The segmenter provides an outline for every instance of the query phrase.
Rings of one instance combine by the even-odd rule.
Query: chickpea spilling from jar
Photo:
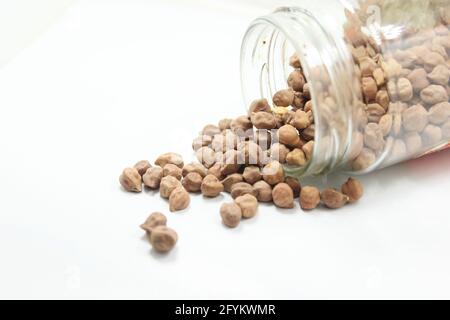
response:
[[[272,99],[273,106],[265,99],[255,100],[249,108],[249,113],[234,119],[221,119],[217,125],[206,125],[192,144],[198,162],[185,164],[182,156],[176,153],[167,153],[159,156],[152,166],[148,160],[140,161],[133,167],[124,170],[119,180],[125,190],[131,192],[142,192],[143,186],[151,190],[158,190],[161,197],[168,200],[170,211],[175,212],[187,209],[190,204],[190,193],[202,194],[205,199],[218,197],[224,192],[229,193],[233,201],[224,203],[219,210],[223,225],[229,228],[237,228],[243,219],[253,219],[257,214],[259,203],[272,203],[280,209],[294,209],[296,198],[302,210],[309,211],[315,209],[322,204],[325,208],[336,209],[359,200],[363,194],[363,185],[351,177],[339,190],[331,188],[322,191],[312,186],[302,187],[301,182],[285,173],[285,166],[306,166],[313,156],[315,127],[309,88],[302,71],[299,59],[294,55],[291,59],[291,66],[295,69],[288,79],[289,88],[277,92]],[[167,218],[159,213],[153,213],[141,227],[147,232],[148,238],[154,249],[160,252],[168,252],[176,245],[178,237],[175,231],[166,227]]]

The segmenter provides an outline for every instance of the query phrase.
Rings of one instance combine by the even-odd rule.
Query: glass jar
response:
[[[445,148],[450,142],[450,106],[449,102],[450,52],[450,1],[434,0],[399,1],[395,0],[320,0],[320,6],[298,0],[299,7],[283,7],[270,14],[252,22],[243,40],[241,56],[241,78],[245,103],[249,105],[255,99],[265,98],[270,102],[275,93],[287,87],[287,80],[293,69],[289,59],[296,53],[301,63],[301,68],[309,87],[308,93],[298,90],[296,96],[308,95],[312,105],[314,137],[313,155],[304,167],[286,167],[288,174],[298,176],[326,174],[340,169],[355,174],[362,174]]]

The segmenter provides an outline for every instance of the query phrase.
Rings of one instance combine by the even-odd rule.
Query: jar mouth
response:
[[[292,167],[286,166],[286,174],[297,177],[325,174],[340,166],[349,151],[344,142],[352,138],[352,119],[341,119],[346,132],[337,132],[323,113],[323,101],[321,85],[321,77],[331,80],[330,87],[341,81],[342,75],[336,68],[343,68],[335,61],[343,57],[332,57],[337,46],[312,13],[304,9],[296,7],[281,7],[271,14],[257,19],[251,24],[244,38],[241,51],[241,82],[244,100],[247,107],[254,99],[266,98],[269,102],[277,91],[287,88],[287,79],[292,70],[289,64],[289,58],[295,53],[299,56],[304,74],[309,85],[315,125],[315,139],[312,158],[304,167]],[[340,108],[350,108],[349,101],[336,92],[335,99]],[[328,137],[326,142],[324,136]]]

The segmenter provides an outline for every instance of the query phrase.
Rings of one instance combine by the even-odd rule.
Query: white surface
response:
[[[180,240],[176,250],[166,257],[153,253],[138,226],[153,211],[168,212],[168,205],[153,192],[135,195],[122,192],[117,181],[122,169],[143,158],[153,159],[162,152],[178,151],[191,160],[190,141],[203,124],[242,112],[238,67],[240,40],[250,20],[267,10],[249,5],[245,9],[212,1],[125,1],[81,1],[70,9],[61,21],[0,70],[0,298],[146,298],[150,299],[207,298],[297,299],[302,298],[450,298],[450,217],[449,213],[450,155],[449,151],[363,177],[367,194],[361,203],[336,212],[320,210],[307,214],[299,210],[281,211],[268,206],[262,207],[257,218],[243,223],[237,230],[228,230],[221,225],[218,212],[220,203],[228,198],[207,201],[194,196],[190,209],[184,213],[168,214],[170,225],[178,231]]]

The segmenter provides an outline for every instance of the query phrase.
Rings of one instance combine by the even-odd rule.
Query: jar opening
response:
[[[342,71],[344,58],[340,56],[336,45],[325,31],[323,27],[311,13],[301,8],[280,8],[273,13],[255,20],[248,29],[243,41],[241,59],[241,78],[244,100],[247,106],[254,100],[264,98],[271,101],[274,94],[280,90],[287,88],[287,80],[293,68],[289,65],[290,58],[294,53],[299,56],[305,77],[309,85],[314,118],[315,137],[313,155],[312,159],[304,167],[286,167],[287,173],[296,177],[323,174],[333,170],[342,164],[348,152],[346,141],[351,138],[352,126],[351,116],[343,112],[330,113],[330,108],[351,108],[349,98],[344,94],[352,91],[343,92],[336,90],[336,84],[342,82],[347,73]],[[328,94],[324,96],[324,85],[328,90]]]

